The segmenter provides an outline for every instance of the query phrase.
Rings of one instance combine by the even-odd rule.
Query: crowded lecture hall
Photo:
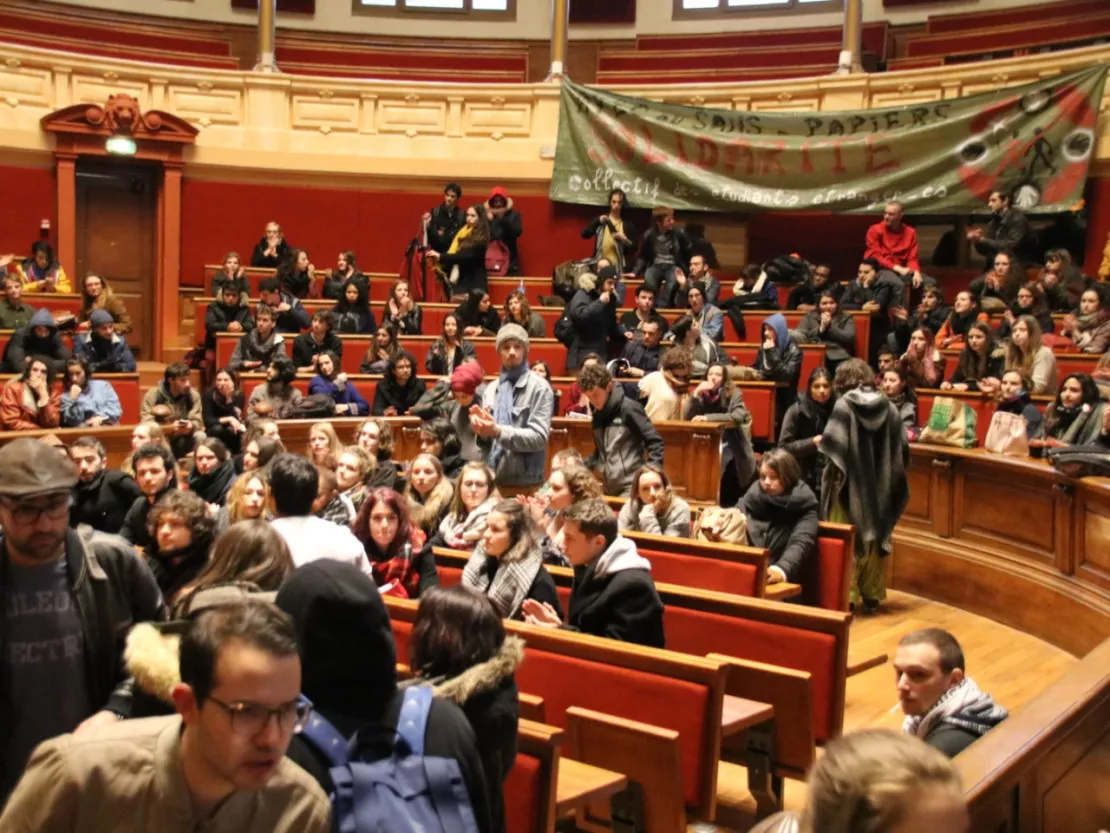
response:
[[[0,0],[0,373],[0,833],[556,833],[1044,833],[1110,830],[1110,116],[1110,1],[1077,0]]]

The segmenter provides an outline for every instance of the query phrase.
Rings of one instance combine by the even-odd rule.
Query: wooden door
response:
[[[77,270],[72,277],[77,292],[86,274],[99,274],[124,301],[132,318],[134,329],[126,338],[136,355],[149,358],[152,354],[152,339],[156,321],[153,301],[156,267],[157,190],[162,173],[157,166],[111,159],[83,159],[78,160],[76,176],[77,214]]]

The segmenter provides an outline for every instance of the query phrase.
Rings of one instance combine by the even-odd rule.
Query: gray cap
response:
[[[59,454],[57,448],[34,438],[19,438],[0,447],[0,496],[23,498],[72,489],[78,482],[77,470],[69,458]]]
[[[529,337],[527,332],[521,325],[514,323],[508,323],[501,326],[496,335],[495,344],[496,349],[500,349],[501,345],[508,340],[513,340],[518,341],[523,345],[526,350],[529,346]]]

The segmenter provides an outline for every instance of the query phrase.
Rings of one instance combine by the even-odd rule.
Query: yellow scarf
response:
[[[448,249],[447,254],[453,255],[457,253],[460,247],[460,243],[469,237],[472,230],[470,226],[464,224],[462,228],[457,232]],[[447,275],[437,259],[436,266],[437,273],[447,278]],[[453,286],[457,281],[457,266],[452,268],[452,275],[455,279],[448,282]]]

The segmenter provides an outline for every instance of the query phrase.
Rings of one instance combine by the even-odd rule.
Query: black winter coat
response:
[[[750,541],[753,546],[767,548],[770,554],[769,565],[781,569],[789,582],[800,582],[807,566],[816,555],[819,520],[818,502],[814,493],[806,483],[799,481],[787,495],[771,496],[764,492],[759,482],[753,483],[738,506],[747,516]]]
[[[807,392],[799,395],[798,400],[786,411],[779,434],[778,445],[793,455],[801,467],[804,479],[816,493],[819,489],[821,462],[818,448],[812,441],[815,436],[822,434],[834,403],[833,398],[823,405],[814,402]]]
[[[217,333],[228,331],[230,324],[234,322],[240,324],[244,333],[248,332],[255,328],[255,321],[248,306],[238,305],[228,306],[221,302],[217,302],[208,306],[205,318],[205,325],[206,333],[205,344],[207,348],[212,349],[215,345]]]
[[[664,648],[663,606],[650,573],[646,570],[631,569],[599,577],[594,575],[595,563],[574,568],[574,585],[570,599],[566,628],[594,635],[657,648]]]
[[[382,380],[377,386],[371,412],[374,416],[382,416],[387,408],[392,407],[396,408],[396,416],[407,415],[411,409],[419,400],[426,390],[426,382],[413,375],[404,387],[399,386],[394,380],[388,377]]]
[[[141,490],[134,479],[121,471],[106,468],[87,484],[79,482],[74,489],[74,503],[70,513],[70,526],[75,528],[80,524],[85,524],[101,532],[118,534],[122,528],[126,514],[136,499],[141,496]]]
[[[522,234],[522,218],[520,213],[514,209],[508,208],[501,217],[494,217],[490,222],[490,241],[499,241],[505,244],[510,256],[510,261],[506,275],[519,275],[520,271],[517,240]]]
[[[621,338],[621,330],[617,320],[618,301],[615,292],[610,294],[610,302],[606,304],[602,303],[598,292],[579,289],[570,302],[567,312],[574,328],[574,337],[568,349],[566,368],[569,372],[579,369],[586,356],[592,352],[598,353],[604,361],[608,357],[610,344]]]
[[[295,368],[299,368],[312,365],[315,357],[326,351],[332,351],[337,358],[341,358],[343,350],[342,340],[329,330],[321,343],[317,343],[311,332],[302,334],[294,338],[292,348],[292,360]]]
[[[446,248],[442,250],[439,262],[441,268],[449,277],[454,266],[459,266],[458,282],[451,287],[452,295],[469,293],[473,289],[487,289],[488,283],[485,263],[486,245],[474,245],[472,246],[463,246],[454,254],[448,254]]]
[[[284,238],[277,244],[275,257],[263,255],[269,244],[264,235],[251,253],[250,266],[258,268],[277,268],[290,254],[291,248]]]

